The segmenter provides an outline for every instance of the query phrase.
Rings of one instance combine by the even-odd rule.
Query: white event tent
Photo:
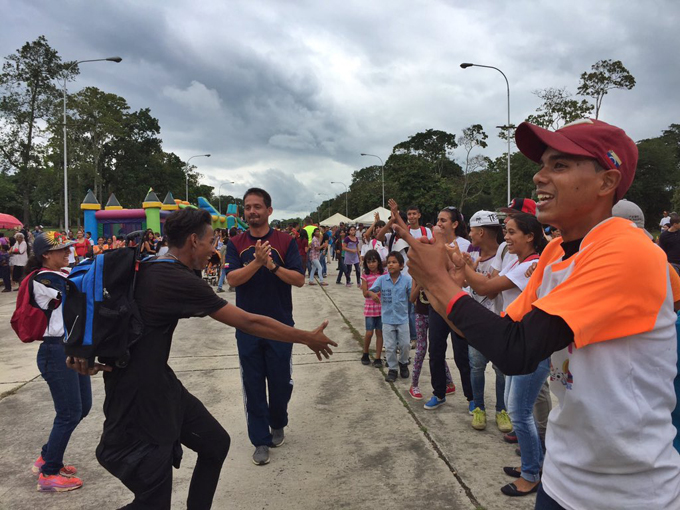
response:
[[[338,226],[341,222],[347,224],[351,223],[351,219],[350,219],[340,213],[336,213],[331,216],[321,221],[319,225],[326,226]]]
[[[350,221],[354,224],[372,225],[374,221],[374,217],[376,212],[378,212],[381,220],[387,222],[389,217],[391,216],[391,212],[387,209],[383,207],[378,207]]]

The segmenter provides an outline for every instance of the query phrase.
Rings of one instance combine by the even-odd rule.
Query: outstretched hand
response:
[[[419,241],[412,236],[402,219],[398,219],[395,228],[400,237],[408,243],[410,248],[408,253],[409,257],[408,268],[410,274],[419,285],[425,289],[432,305],[439,314],[446,318],[446,308],[449,300],[461,290],[460,273],[465,264],[459,250],[448,246],[441,231],[437,229],[434,236],[435,240],[434,244]]]
[[[309,338],[302,342],[306,345],[316,354],[318,360],[322,361],[322,354],[327,360],[333,352],[330,346],[334,346],[337,347],[337,343],[331,340],[325,335],[324,331],[330,321],[325,320],[321,325],[312,331],[308,332]]]

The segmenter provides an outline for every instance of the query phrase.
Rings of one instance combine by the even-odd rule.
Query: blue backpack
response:
[[[127,247],[108,251],[86,260],[76,266],[70,273],[63,302],[63,312],[65,336],[63,341],[67,356],[87,358],[92,366],[96,357],[103,363],[123,368],[127,366],[130,358],[130,349],[140,338],[143,332],[143,324],[140,313],[134,298],[135,285],[140,264],[151,262],[174,262],[174,260],[150,258],[140,261],[138,248]]]

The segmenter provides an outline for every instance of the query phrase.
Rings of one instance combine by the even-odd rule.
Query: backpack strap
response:
[[[423,226],[420,226],[421,235],[424,237],[427,237],[427,228]]]

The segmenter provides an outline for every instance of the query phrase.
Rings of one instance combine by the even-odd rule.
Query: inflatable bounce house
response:
[[[172,193],[168,192],[162,203],[153,189],[149,189],[140,209],[124,209],[116,198],[115,194],[111,194],[103,210],[100,204],[90,189],[80,206],[84,213],[84,231],[92,233],[92,238],[120,236],[139,230],[149,229],[162,234],[165,219],[174,211],[188,207],[198,208],[185,201],[174,199]],[[234,226],[243,229],[248,227],[238,216],[238,207],[234,204],[229,204],[227,215],[221,215],[204,197],[198,197],[199,208],[207,210],[212,215],[212,228],[230,228]]]

